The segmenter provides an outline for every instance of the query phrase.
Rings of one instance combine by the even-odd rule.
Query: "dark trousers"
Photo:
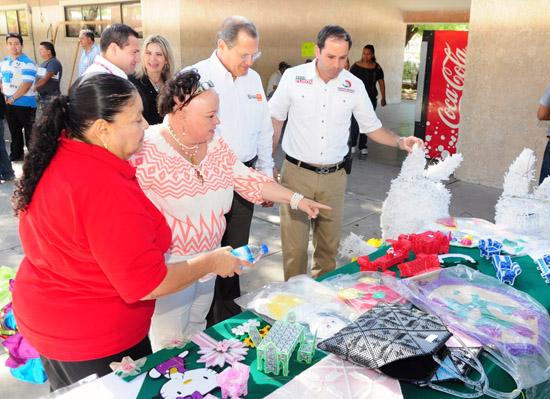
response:
[[[544,154],[543,159],[540,176],[539,184],[542,184],[543,180],[547,177],[550,176],[550,138],[549,136],[548,141]]]
[[[53,360],[40,355],[50,386],[52,392],[56,390],[70,385],[93,374],[97,374],[99,378],[108,374],[112,371],[109,366],[111,362],[121,362],[124,356],[129,356],[134,360],[150,355],[152,353],[151,344],[147,336],[143,340],[136,345],[126,350],[114,355],[98,359],[74,362]]]
[[[246,200],[235,192],[230,212],[226,216],[227,225],[225,233],[222,238],[221,245],[236,248],[248,244],[250,229],[254,208],[254,204]],[[238,274],[233,277],[224,278],[216,277],[214,296],[210,311],[207,316],[207,328],[222,321],[241,313],[241,309],[233,300],[241,296],[239,278]]]
[[[10,131],[12,140],[11,145],[10,158],[12,161],[22,159],[24,155],[24,144],[29,148],[30,139],[35,117],[36,108],[30,107],[25,107],[13,105],[6,105],[6,118]],[[23,140],[23,130],[24,129],[25,137]]]
[[[10,179],[14,177],[15,173],[12,167],[11,162],[7,153],[5,145],[4,134],[4,121],[0,118],[0,179]]]
[[[358,145],[359,150],[367,148],[367,134],[360,134],[358,124],[355,118],[352,115],[350,130],[350,136],[348,144],[351,148],[355,147],[359,137],[359,147]],[[377,104],[377,100],[375,97],[374,99],[370,98],[374,111],[376,108]]]

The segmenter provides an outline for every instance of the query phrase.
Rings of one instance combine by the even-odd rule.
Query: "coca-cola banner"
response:
[[[455,153],[460,120],[460,105],[464,86],[466,54],[468,31],[436,31],[434,36],[430,83],[425,135],[427,154],[428,158],[439,158],[443,159]]]

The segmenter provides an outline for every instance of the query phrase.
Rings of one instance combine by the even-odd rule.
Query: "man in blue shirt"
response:
[[[0,72],[2,76],[2,91],[4,95],[7,106],[6,111],[6,116],[12,139],[10,157],[10,161],[19,161],[23,160],[24,152],[24,144],[29,145],[33,123],[34,123],[36,107],[37,106],[34,89],[34,83],[37,72],[37,66],[27,55],[23,53],[23,39],[21,35],[11,33],[6,36],[7,49],[10,55],[4,58],[0,63]],[[23,128],[25,132],[25,143],[23,140]]]
[[[100,55],[100,50],[99,46],[95,43],[95,39],[94,32],[88,29],[80,30],[79,39],[81,46],[82,44],[83,49],[80,56],[78,67],[78,76],[80,77],[95,60],[96,56]]]

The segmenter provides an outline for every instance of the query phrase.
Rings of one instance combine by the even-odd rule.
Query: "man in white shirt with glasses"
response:
[[[228,18],[221,24],[216,37],[217,48],[209,58],[185,69],[195,68],[201,76],[201,81],[212,81],[220,100],[218,115],[220,122],[216,129],[240,161],[272,177],[274,165],[272,154],[273,148],[273,130],[270,113],[260,76],[251,67],[261,54],[259,50],[259,34],[254,23],[243,16],[233,16]],[[235,248],[248,244],[249,235],[254,205],[235,193],[231,210],[226,216],[227,226],[221,244],[223,246],[229,245]],[[220,322],[241,312],[240,308],[232,301],[240,295],[239,279],[236,274],[233,278],[217,278],[212,307],[207,318],[209,326]],[[263,206],[273,206],[271,202]]]

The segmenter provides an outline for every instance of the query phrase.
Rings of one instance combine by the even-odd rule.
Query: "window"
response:
[[[23,8],[19,10],[12,10],[0,11],[0,35],[5,35],[9,33],[17,33],[23,36],[28,36],[27,13]]]
[[[140,3],[126,2],[124,3],[112,3],[95,5],[73,6],[65,7],[65,21],[107,21],[103,24],[73,24],[67,25],[66,32],[67,37],[78,37],[81,29],[90,29],[99,37],[107,25],[121,22],[131,27],[137,31],[140,37],[142,37],[142,24],[141,7]]]

